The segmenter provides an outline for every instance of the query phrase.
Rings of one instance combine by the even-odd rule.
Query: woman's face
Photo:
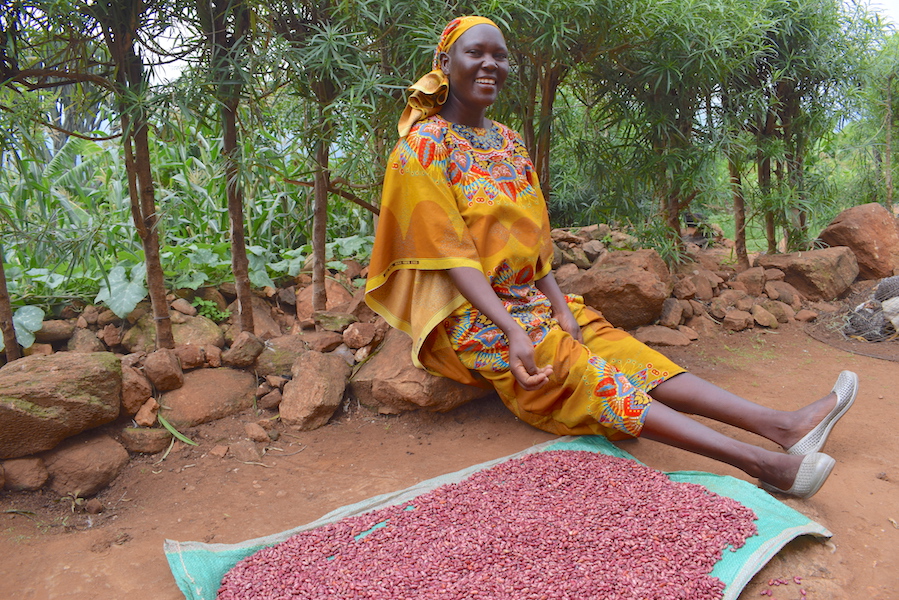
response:
[[[496,100],[499,91],[505,83],[509,71],[508,50],[501,32],[491,25],[481,24],[473,27],[460,36],[447,52],[440,56],[441,67],[447,75],[450,82],[448,103],[452,102],[464,110],[484,110]]]

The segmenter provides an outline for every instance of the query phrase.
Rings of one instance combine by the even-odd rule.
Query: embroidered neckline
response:
[[[480,150],[501,150],[506,141],[495,121],[490,128],[477,127],[447,122],[450,129],[456,134],[463,138],[470,144],[472,148]]]

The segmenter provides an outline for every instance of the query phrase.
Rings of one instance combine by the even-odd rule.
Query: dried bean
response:
[[[367,600],[399,600],[434,597],[455,600],[475,597],[493,600],[672,598],[717,599],[723,595],[724,583],[708,575],[726,547],[738,548],[756,531],[753,512],[730,498],[718,496],[697,485],[670,481],[665,475],[632,461],[589,452],[553,451],[527,455],[479,472],[459,483],[444,485],[403,505],[384,508],[304,532],[244,559],[224,577],[218,598],[224,600],[357,598]]]

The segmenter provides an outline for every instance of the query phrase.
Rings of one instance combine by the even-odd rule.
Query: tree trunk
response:
[[[134,166],[139,189],[139,204],[144,226],[144,234],[141,238],[145,256],[147,285],[156,327],[156,348],[174,348],[175,345],[167,301],[163,270],[161,266],[159,237],[158,232],[158,216],[156,212],[154,183],[152,177],[147,124],[143,121],[132,134],[135,151]]]
[[[136,29],[141,21],[140,11],[147,9],[145,5],[124,0],[92,5],[92,11],[103,29],[105,41],[116,66],[116,92],[122,127],[126,170],[128,182],[132,216],[143,247],[145,256],[147,284],[155,324],[157,348],[174,348],[174,343],[159,252],[158,219],[155,203],[155,192],[150,159],[148,130],[145,113],[139,101],[146,90],[146,81],[143,64],[134,48],[134,41],[137,37]]]
[[[892,169],[891,153],[892,139],[892,82],[895,77],[891,74],[887,80],[886,112],[885,113],[885,162],[884,166],[886,195],[886,204],[892,215],[893,210],[893,192]]]
[[[757,168],[759,188],[763,198],[770,200],[771,192],[771,158],[764,156],[760,156]],[[777,241],[775,220],[775,216],[772,207],[767,207],[764,213],[765,229],[768,255],[777,253]]]
[[[313,227],[312,248],[313,246],[312,302],[313,310],[319,311],[326,310],[327,296],[325,285],[326,242],[328,213],[327,211],[329,180],[329,153],[332,127],[324,113],[324,105],[320,103],[318,113],[321,136],[317,141],[315,147],[315,154],[316,170],[314,176]]]
[[[13,317],[3,264],[4,256],[2,246],[0,246],[0,329],[5,347],[6,363],[11,362],[21,357],[21,353],[14,330]]]
[[[545,70],[541,77],[541,96],[538,126],[536,134],[534,162],[543,195],[548,199],[551,192],[550,165],[550,156],[552,136],[553,108],[558,87],[564,76],[563,69],[557,65]]]
[[[211,51],[210,68],[212,78],[216,85],[215,95],[221,106],[220,112],[223,132],[223,153],[225,168],[227,206],[229,215],[232,268],[235,284],[238,328],[242,331],[254,332],[254,320],[245,235],[242,186],[240,175],[240,160],[238,144],[237,113],[243,86],[236,72],[249,27],[248,15],[245,4],[240,0],[220,0],[212,4],[198,1],[197,7]],[[228,28],[229,19],[233,23],[232,32]]]
[[[746,230],[745,201],[740,170],[735,160],[728,158],[728,164],[733,200],[733,210],[735,226],[735,249],[737,260],[738,271],[742,272],[750,268],[746,243]]]
[[[235,280],[238,320],[240,331],[254,332],[254,319],[245,236],[242,187],[240,183],[237,138],[236,112],[239,99],[235,98],[222,106],[223,138],[223,150],[225,158],[226,189],[231,238],[232,272]]]

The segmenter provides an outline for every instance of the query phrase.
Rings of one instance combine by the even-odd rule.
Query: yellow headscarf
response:
[[[412,126],[417,122],[438,113],[448,97],[449,87],[449,81],[439,65],[439,57],[441,53],[447,52],[459,37],[469,29],[477,25],[487,24],[500,29],[493,21],[487,18],[478,16],[462,16],[451,21],[444,30],[436,47],[431,71],[407,89],[412,92],[408,98],[406,107],[398,123],[398,131],[401,138],[405,137],[410,131]]]

